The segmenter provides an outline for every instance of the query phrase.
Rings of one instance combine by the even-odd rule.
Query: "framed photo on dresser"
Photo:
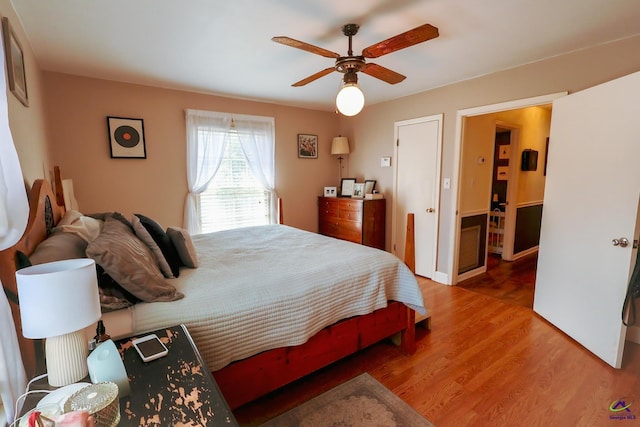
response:
[[[340,197],[351,197],[353,196],[354,188],[356,183],[356,179],[354,178],[342,178],[341,180],[340,193]]]
[[[376,184],[376,180],[365,180],[364,184],[364,188],[363,195],[370,194],[371,194],[374,192]]]
[[[355,183],[354,186],[353,195],[352,193],[352,198],[364,198],[364,190],[365,184],[363,183]]]

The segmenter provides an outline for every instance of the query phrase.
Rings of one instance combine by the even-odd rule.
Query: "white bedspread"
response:
[[[133,308],[133,327],[136,334],[180,323],[186,324],[209,369],[215,371],[230,363],[273,348],[302,344],[321,329],[342,319],[371,312],[387,305],[387,300],[400,301],[419,312],[426,313],[421,292],[411,271],[395,256],[383,251],[280,225],[272,225],[226,231],[193,237],[200,263],[198,269],[181,269],[180,278],[169,280],[185,295],[184,299],[172,302],[140,303]]]

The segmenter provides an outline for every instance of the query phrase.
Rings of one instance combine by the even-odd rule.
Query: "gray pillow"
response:
[[[198,268],[198,260],[196,250],[190,235],[187,230],[175,227],[169,227],[167,230],[167,234],[178,253],[180,259],[183,265],[190,268]]]
[[[150,249],[138,238],[129,227],[119,220],[112,217],[107,217],[100,235],[87,246],[86,255],[93,259],[122,287],[136,297],[145,302],[166,301],[172,301],[185,297],[165,280]]]
[[[30,262],[33,265],[63,260],[81,258],[86,258],[85,251],[87,247],[87,242],[81,237],[74,233],[67,233],[57,229],[49,237],[37,245],[34,251],[29,257]]]

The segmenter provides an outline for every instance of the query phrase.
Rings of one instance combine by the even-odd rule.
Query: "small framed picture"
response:
[[[510,159],[510,146],[509,144],[499,145],[499,159],[502,160],[506,160]]]
[[[9,89],[24,106],[29,107],[28,98],[23,50],[7,17],[2,17],[2,27],[6,66]]]
[[[336,197],[337,195],[337,191],[336,187],[324,187],[324,197]]]
[[[143,121],[142,119],[115,117],[107,117],[108,124],[111,158],[146,158],[146,152]]]
[[[354,178],[342,178],[341,181],[340,193],[340,197],[351,197],[353,196],[354,188],[356,183],[356,179]]]
[[[364,188],[363,193],[364,195],[368,194],[372,194],[374,192],[376,184],[376,180],[365,180],[364,184]]]
[[[364,190],[365,184],[363,183],[356,183],[355,182],[353,191],[352,198],[364,198]]]
[[[317,135],[303,134],[298,134],[298,158],[309,158],[316,159],[318,156],[318,139]]]

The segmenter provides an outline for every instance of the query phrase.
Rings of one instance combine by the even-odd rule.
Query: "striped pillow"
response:
[[[105,223],[99,236],[88,245],[86,254],[105,270],[117,283],[134,296],[145,302],[164,301],[172,301],[185,297],[165,280],[151,251],[133,232],[130,228],[115,218],[107,217]]]

